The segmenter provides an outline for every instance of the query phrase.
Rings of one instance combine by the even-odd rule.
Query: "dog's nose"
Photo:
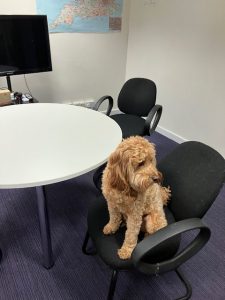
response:
[[[153,182],[161,184],[159,183],[162,183],[162,179],[163,179],[161,172],[158,171],[158,172],[153,175],[152,178]]]
[[[160,179],[158,176],[153,176],[155,177],[152,177],[153,182],[158,183],[159,183]]]

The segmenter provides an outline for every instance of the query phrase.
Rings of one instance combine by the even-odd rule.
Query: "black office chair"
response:
[[[225,160],[218,152],[206,145],[199,142],[186,142],[181,144],[160,162],[158,166],[164,177],[164,186],[171,186],[172,194],[172,198],[168,206],[165,210],[169,225],[153,234],[139,241],[133,252],[130,260],[120,260],[117,254],[117,250],[121,247],[124,237],[125,228],[121,228],[116,234],[108,236],[104,235],[102,231],[109,218],[106,202],[101,192],[95,200],[94,198],[88,214],[88,229],[82,249],[85,254],[93,254],[87,248],[88,240],[90,236],[95,247],[97,253],[101,258],[113,271],[108,295],[108,299],[112,299],[114,294],[115,287],[119,270],[129,269],[134,268],[145,274],[154,275],[174,270],[185,285],[186,289],[186,294],[181,299],[190,299],[192,292],[191,286],[178,268],[181,264],[185,262],[198,252],[207,242],[210,237],[210,229],[203,223],[202,218],[213,203],[221,188],[225,179]],[[199,231],[197,235],[185,248],[178,251],[180,244],[181,234],[190,231],[196,231],[197,228]],[[99,179],[95,178],[95,183],[102,180],[99,172]],[[97,187],[101,186],[98,182]]]
[[[158,123],[160,119],[162,112],[162,105],[155,105],[156,99],[156,93],[157,91],[155,83],[151,80],[143,78],[132,78],[127,81],[123,86],[119,94],[118,99],[118,108],[122,113],[111,115],[110,117],[116,121],[121,128],[123,137],[124,138],[135,135],[146,136],[144,135],[149,135],[155,130]],[[110,96],[103,96],[97,101],[93,107],[94,110],[98,110],[101,104],[106,100],[108,100],[108,107],[106,113],[109,117],[112,110],[113,104],[113,98]]]

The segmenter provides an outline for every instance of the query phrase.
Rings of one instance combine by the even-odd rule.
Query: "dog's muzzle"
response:
[[[162,182],[162,175],[159,171],[158,174],[154,176],[151,177],[152,181],[159,184]]]

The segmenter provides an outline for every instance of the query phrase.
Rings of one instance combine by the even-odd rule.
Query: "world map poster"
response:
[[[37,9],[37,13],[41,15],[47,15],[48,20],[49,32],[102,32],[119,31],[121,30],[122,16],[123,0],[36,0]]]

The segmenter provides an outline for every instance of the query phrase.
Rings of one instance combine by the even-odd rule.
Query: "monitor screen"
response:
[[[41,15],[0,15],[0,76],[14,75],[50,71],[52,70],[50,47],[47,20],[47,16]]]

